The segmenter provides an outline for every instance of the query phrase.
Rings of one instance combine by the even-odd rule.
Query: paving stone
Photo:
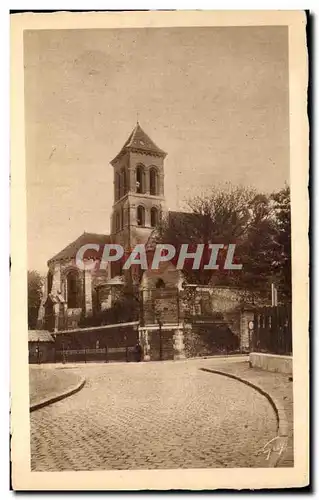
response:
[[[276,399],[283,407],[287,423],[288,442],[287,447],[282,454],[276,467],[293,467],[294,463],[293,440],[293,383],[289,375],[285,374],[270,372],[256,368],[250,368],[249,363],[235,360],[231,363],[224,363],[216,359],[211,361],[211,366],[205,365],[205,368],[220,369],[234,375],[239,376],[249,381],[258,385],[276,398]]]
[[[31,413],[31,468],[36,471],[73,470],[84,470],[162,468],[266,467],[265,457],[259,452],[267,442],[277,435],[277,422],[274,410],[265,397],[237,381],[222,376],[201,371],[200,366],[210,367],[212,361],[208,360],[130,364],[104,364],[79,368],[73,367],[72,371],[86,377],[87,383],[80,392],[60,402]]]

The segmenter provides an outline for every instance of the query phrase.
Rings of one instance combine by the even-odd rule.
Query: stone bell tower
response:
[[[136,244],[146,243],[154,228],[166,212],[164,193],[164,160],[167,154],[158,147],[142,129],[138,122],[119,153],[111,162],[114,170],[114,201],[111,219],[111,242],[122,245],[127,252],[134,248]],[[112,274],[119,274],[122,270],[116,269]]]

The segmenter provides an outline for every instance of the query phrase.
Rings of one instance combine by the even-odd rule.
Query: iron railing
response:
[[[256,310],[254,314],[254,319],[252,336],[251,341],[251,351],[262,352],[277,354],[292,354],[292,332],[291,309],[291,305],[289,304],[276,307],[267,307]]]

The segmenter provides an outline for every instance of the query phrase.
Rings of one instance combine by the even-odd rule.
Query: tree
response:
[[[136,321],[138,321],[140,307],[139,294],[136,290],[132,290],[129,286],[125,286],[118,298],[114,302],[110,308],[105,310],[96,312],[92,315],[87,317],[82,316],[79,327],[99,326],[111,324],[115,324]]]
[[[276,232],[276,242],[277,244],[272,267],[279,288],[279,292],[286,300],[291,300],[291,225],[290,190],[289,186],[286,186],[278,192],[272,194],[271,197],[273,204],[273,208]]]
[[[189,243],[189,251],[196,250],[196,246],[201,243],[205,245],[202,262],[199,270],[192,270],[192,261],[185,265],[184,273],[188,281],[203,284],[219,281],[227,283],[233,282],[238,272],[221,271],[217,277],[216,271],[203,271],[203,266],[209,262],[210,252],[208,245],[215,243],[225,244],[234,243],[238,246],[244,240],[250,220],[249,205],[256,195],[253,189],[228,184],[215,189],[207,195],[197,196],[187,201],[188,213],[172,212],[157,230],[155,237],[157,242],[162,242],[172,244],[178,252],[181,244]],[[219,261],[223,263],[225,256],[226,249],[219,252]]]
[[[168,218],[156,230],[154,237],[157,242],[170,243],[178,250],[182,243],[188,243],[190,252],[199,243],[205,243],[205,250],[199,270],[192,270],[192,260],[183,270],[186,280],[191,283],[238,286],[257,291],[269,296],[271,282],[280,282],[287,294],[290,288],[290,219],[289,192],[286,188],[272,195],[260,194],[253,189],[228,184],[215,189],[207,195],[198,196],[188,201],[189,212],[185,213],[176,212],[170,213]],[[203,270],[203,265],[208,263],[210,252],[207,247],[211,243],[217,243],[224,244],[226,248],[219,252],[219,270]],[[236,244],[235,256],[238,263],[243,264],[243,269],[231,271],[223,268],[225,253],[230,242]]]
[[[42,287],[43,281],[41,275],[37,271],[31,270],[33,271],[28,271],[28,329],[35,329],[37,324],[38,311],[39,309],[42,297]]]
[[[249,223],[245,237],[238,249],[239,258],[243,266],[243,272],[240,278],[241,285],[257,289],[261,291],[269,292],[272,280],[272,266],[274,258],[274,253],[277,248],[275,222],[274,222],[272,206],[270,197],[264,194],[257,194],[251,201],[249,205],[250,216]]]

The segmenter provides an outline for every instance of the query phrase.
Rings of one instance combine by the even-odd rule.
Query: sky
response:
[[[138,120],[145,131],[159,147],[167,152],[165,163],[165,193],[167,205],[171,211],[185,208],[184,200],[227,182],[253,187],[262,192],[277,191],[289,181],[289,144],[288,33],[286,27],[259,26],[255,27],[235,27],[43,30],[24,31],[26,163],[27,197],[28,267],[45,273],[47,260],[84,232],[109,233],[113,198],[113,170],[109,162],[120,150]]]

